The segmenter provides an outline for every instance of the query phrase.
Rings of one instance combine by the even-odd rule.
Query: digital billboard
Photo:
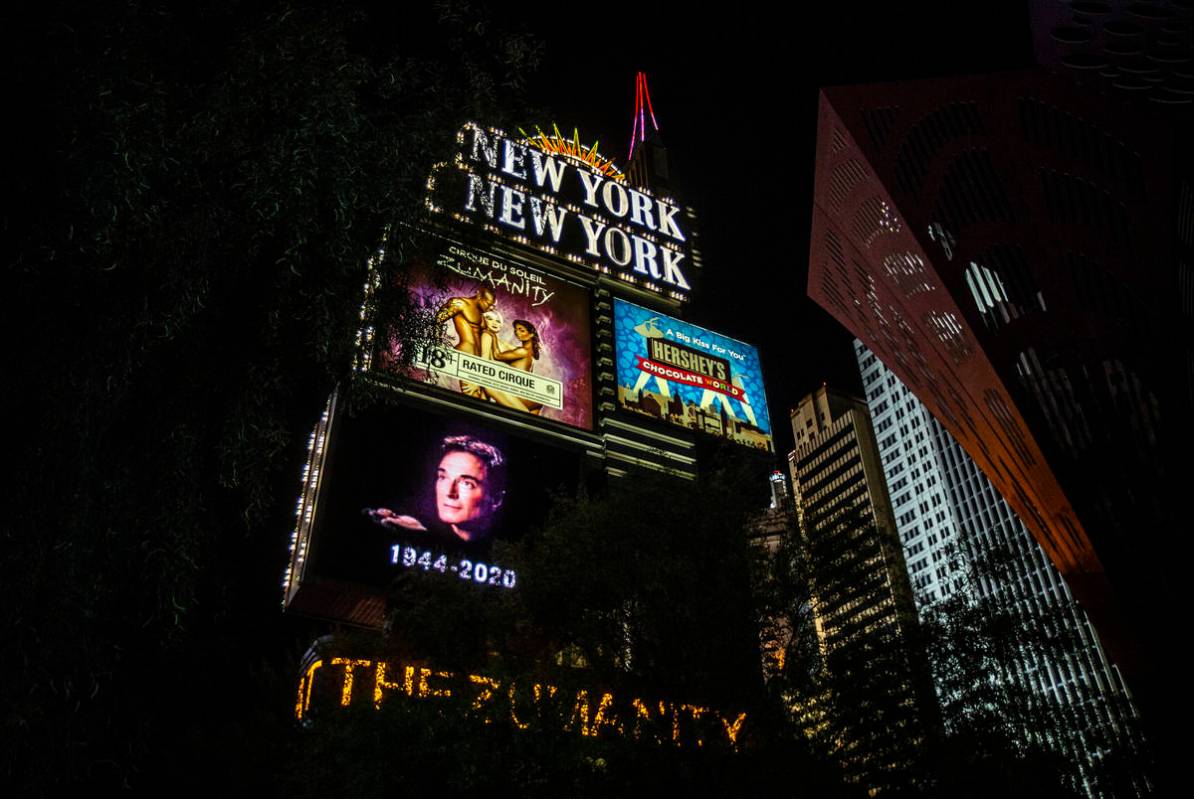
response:
[[[773,451],[773,442],[758,352],[756,347],[616,298],[614,304],[614,329],[616,348],[617,405],[620,409],[654,418],[696,431],[716,435],[750,447]]]
[[[408,342],[392,330],[375,337],[373,369],[398,372],[469,398],[584,429],[592,428],[591,338],[588,291],[523,262],[425,234],[418,252],[407,260],[405,276],[417,310],[443,332],[440,342]],[[413,367],[400,365],[403,346],[415,346]]]
[[[419,571],[437,579],[465,581],[495,592],[518,588],[520,574],[494,554],[494,541],[518,541],[528,527],[545,518],[553,491],[573,491],[582,477],[583,459],[579,453],[541,444],[468,418],[445,416],[411,406],[378,405],[354,416],[339,410],[330,430],[303,574],[303,582],[342,584],[380,598],[391,581],[404,571]],[[299,610],[335,616],[337,612],[299,602]]]

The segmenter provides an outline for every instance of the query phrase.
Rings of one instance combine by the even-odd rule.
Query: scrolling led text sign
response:
[[[433,172],[428,203],[433,211],[446,213],[566,260],[682,300],[691,288],[687,273],[693,252],[681,206],[603,175],[582,163],[551,155],[495,130],[468,123],[459,131],[455,170],[442,165]]]

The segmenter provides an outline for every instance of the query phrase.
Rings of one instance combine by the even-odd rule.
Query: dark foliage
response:
[[[1011,586],[1016,578],[1010,564],[1020,555],[995,549],[963,563],[967,579],[958,590],[929,605],[919,627],[943,709],[945,736],[925,754],[935,796],[1005,796],[1013,792],[1021,795],[1082,796],[1087,783],[1097,795],[1122,796],[1147,795],[1150,787],[1142,776],[1150,771],[1148,753],[1134,712],[1117,693],[1075,683],[1069,701],[1036,689],[1030,671],[1076,658],[1099,657],[1081,611],[1071,598],[1033,603],[1033,608],[1011,600],[998,586]],[[1120,734],[1113,739],[1088,727],[1091,713],[1112,713]],[[982,593],[980,580],[996,590]]]
[[[898,581],[884,573],[884,545],[869,513],[848,508],[825,520],[805,513],[802,530],[791,515],[774,541],[771,579],[785,600],[777,606],[776,642],[784,652],[770,685],[781,694],[822,758],[838,763],[845,773],[861,785],[887,793],[919,787],[919,757],[935,727],[936,709],[923,659],[916,646],[910,596],[900,597]],[[886,568],[902,569],[902,560]]]
[[[783,668],[771,680],[803,722],[822,757],[841,762],[848,773],[862,774],[862,784],[884,785],[883,794],[954,797],[1035,796],[1082,796],[1084,782],[1093,786],[1097,795],[1135,796],[1148,787],[1139,778],[1146,764],[1131,710],[1098,703],[1115,700],[1087,695],[1076,701],[1096,704],[1084,709],[1038,690],[1027,672],[1039,663],[1090,654],[1093,643],[1084,638],[1073,602],[1060,601],[1031,608],[1011,601],[999,590],[984,595],[979,586],[1011,585],[1007,554],[991,552],[965,566],[970,582],[922,611],[919,620],[902,618],[899,634],[883,629],[843,636],[830,633],[819,652],[798,647],[799,635],[778,638],[788,646]],[[861,586],[866,576],[856,572],[859,561],[840,557],[839,546],[803,543],[810,539],[847,539],[855,551],[864,552],[873,521],[847,512],[805,538],[791,530],[778,548],[771,579],[794,584],[780,631],[806,629],[805,639],[817,639],[799,588],[806,585],[804,602],[831,597],[841,586]],[[1088,729],[1087,713],[1108,711],[1115,714],[1123,736],[1117,740],[1101,740]]]
[[[646,473],[614,481],[602,495],[558,496],[546,524],[517,545],[506,545],[497,560],[517,566],[520,590],[494,596],[470,584],[407,572],[394,583],[389,624],[382,640],[363,641],[342,637],[330,646],[339,651],[385,652],[393,662],[427,661],[452,670],[484,674],[507,686],[530,675],[548,682],[749,714],[736,747],[717,739],[696,747],[617,735],[585,737],[559,727],[516,730],[503,718],[486,724],[464,698],[424,701],[400,698],[359,714],[339,710],[316,717],[294,744],[295,780],[287,789],[299,795],[422,789],[443,793],[494,789],[532,796],[654,795],[664,792],[703,796],[753,796],[776,793],[804,796],[856,795],[842,783],[836,766],[817,759],[777,693],[763,689],[756,620],[769,587],[751,591],[750,575],[762,565],[747,536],[756,515],[758,483],[751,473],[728,468],[693,482]],[[398,760],[385,754],[391,747],[404,751]],[[351,774],[351,790],[340,785],[343,774]]]
[[[327,391],[348,371],[367,260],[393,222],[418,218],[427,168],[452,146],[452,132],[473,113],[499,122],[536,50],[527,41],[490,28],[476,9],[450,2],[431,8],[262,2],[189,5],[132,3],[45,4],[5,22],[22,137],[3,228],[15,248],[8,259],[9,417],[24,439],[8,455],[10,512],[4,523],[3,740],[0,779],[33,795],[80,783],[147,788],[160,778],[218,772],[246,779],[266,766],[250,754],[282,731],[296,644],[277,616],[277,588],[302,444]]]

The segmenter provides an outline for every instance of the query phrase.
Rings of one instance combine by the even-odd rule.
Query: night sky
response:
[[[778,18],[760,8],[733,15],[640,3],[608,2],[595,7],[595,18],[586,23],[541,12],[543,6],[529,5],[499,20],[510,28],[533,33],[545,46],[541,69],[527,80],[532,103],[555,110],[555,119],[528,120],[547,129],[553,121],[568,135],[577,126],[585,144],[600,140],[600,152],[624,165],[631,131],[635,71],[647,71],[656,116],[684,202],[697,210],[704,268],[698,293],[687,314],[690,321],[760,346],[778,454],[792,447],[786,410],[823,382],[857,393],[862,390],[847,332],[806,296],[818,88],[823,86],[988,72],[1032,66],[1028,3],[969,4],[926,2],[873,8],[845,4],[799,11],[806,16]]]
[[[409,210],[414,191],[378,189],[389,175],[421,175],[402,147],[425,147],[425,118],[440,126],[471,93],[454,89],[459,59],[429,3],[345,2],[349,22],[320,35],[321,14],[270,2],[77,4],[13,4],[1,28],[12,86],[7,208],[0,226],[18,245],[5,298],[15,434],[0,582],[8,591],[0,699],[11,748],[0,747],[0,773],[44,790],[77,785],[148,789],[188,779],[281,788],[310,779],[314,793],[407,773],[432,781],[447,773],[404,763],[388,740],[341,750],[348,737],[297,741],[287,733],[298,659],[327,623],[279,611],[279,580],[289,546],[306,437],[334,377],[350,367],[331,337],[344,331],[345,296],[359,303],[360,272],[351,267],[385,213]],[[637,71],[645,71],[680,201],[696,210],[703,267],[686,320],[759,347],[779,465],[792,445],[787,410],[821,383],[860,393],[850,334],[806,297],[818,90],[828,86],[1016,70],[1032,66],[1031,5],[1058,1],[775,4],[771,7],[611,1],[595,4],[487,4],[470,0],[500,30],[528,32],[544,47],[539,67],[525,75],[527,100],[548,112],[521,125],[573,129],[625,167]],[[661,537],[644,561],[660,575],[643,596],[677,596],[667,581],[699,575],[704,597],[731,596],[746,572],[688,536],[686,552]],[[368,70],[334,79],[321,57],[302,70],[308,42],[375,63],[400,55],[417,74],[398,77],[394,110]],[[463,662],[487,659],[495,636],[472,624],[458,643],[433,622],[420,634]],[[514,604],[487,615],[468,603],[437,608],[433,592],[409,618],[421,619],[520,619]],[[563,552],[602,554],[576,567],[602,585],[610,566],[597,535]],[[537,648],[574,631],[534,627],[517,632]],[[484,82],[505,59],[482,59],[475,99],[492,97]],[[500,42],[475,29],[461,39],[486,54]],[[381,181],[351,167],[383,151]],[[673,671],[680,681],[696,680],[717,658]],[[715,644],[740,631],[700,619]],[[372,454],[381,461],[403,457],[383,435]],[[696,618],[682,601],[649,618]],[[328,225],[339,216],[332,199],[346,206],[356,228]],[[542,780],[538,764],[499,777]],[[575,473],[567,459],[541,470],[554,475]],[[369,766],[348,783],[340,770],[356,762]],[[458,751],[424,740],[450,760]],[[504,740],[494,753],[521,751]],[[330,180],[346,163],[348,180]],[[721,558],[706,571],[705,552]]]

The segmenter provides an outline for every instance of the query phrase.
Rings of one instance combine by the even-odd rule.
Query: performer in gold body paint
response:
[[[519,345],[511,347],[504,346],[499,337],[503,321],[501,314],[494,309],[484,314],[484,329],[481,334],[481,358],[508,363],[513,367],[528,372],[533,371],[533,360],[539,358],[540,346],[537,332],[531,323],[523,320],[514,320],[513,329]],[[542,404],[520,398],[508,392],[492,388],[485,388],[482,393],[498,405],[540,415],[543,409]]]
[[[533,361],[540,357],[540,344],[538,334],[533,324],[525,320],[514,320],[513,329],[518,345],[509,349],[494,352],[494,357],[498,360],[508,363],[513,367],[526,372],[533,372]],[[543,404],[525,401],[525,410],[536,415],[540,415],[543,409]]]
[[[448,299],[435,316],[437,324],[452,320],[458,340],[455,350],[477,356],[481,356],[481,334],[484,324],[483,314],[495,306],[495,296],[492,290],[484,286],[478,286],[472,297],[456,297]],[[460,392],[470,396],[484,399],[484,391],[481,386],[460,379]]]

